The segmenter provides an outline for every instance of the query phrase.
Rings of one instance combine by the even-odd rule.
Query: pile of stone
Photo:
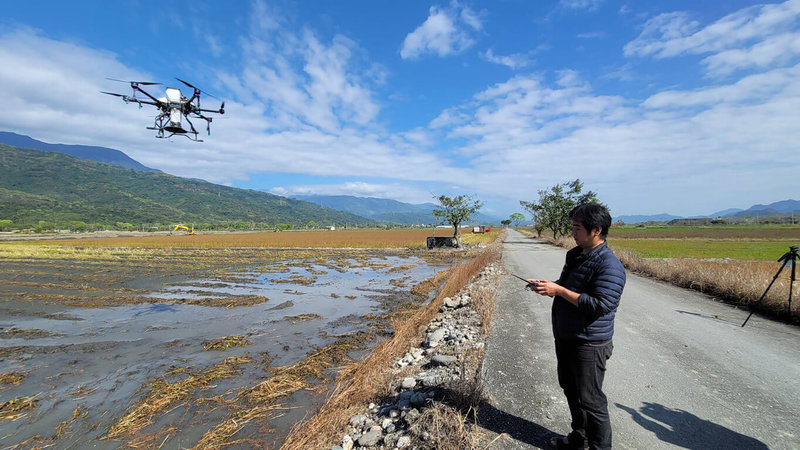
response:
[[[395,362],[394,370],[397,377],[392,383],[392,395],[379,404],[370,403],[365,412],[351,417],[348,428],[339,445],[332,446],[330,450],[349,450],[353,448],[386,449],[418,447],[417,443],[423,442],[431,437],[425,432],[419,432],[414,425],[425,409],[434,405],[437,400],[437,389],[460,379],[467,368],[465,358],[468,351],[483,350],[485,330],[477,312],[472,308],[471,297],[481,290],[490,290],[493,294],[500,269],[497,263],[488,266],[472,280],[468,286],[451,298],[445,298],[439,312],[427,326],[426,334],[419,347],[413,347]]]

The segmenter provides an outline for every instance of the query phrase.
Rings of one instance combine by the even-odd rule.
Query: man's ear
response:
[[[596,227],[592,229],[590,233],[591,236],[600,236],[600,235],[602,232],[602,228],[598,227]]]

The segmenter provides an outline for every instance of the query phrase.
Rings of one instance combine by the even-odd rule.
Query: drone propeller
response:
[[[110,78],[105,78],[112,81],[122,82],[125,83],[129,83],[133,85],[161,85],[161,83],[153,82],[146,82],[132,81],[122,80]]]
[[[175,78],[184,84],[189,87],[195,90],[195,96],[198,96],[200,92],[208,96],[216,99],[219,100],[219,98],[207,92],[202,90],[191,84],[179,78]]]
[[[103,91],[99,91],[102,93],[114,96],[121,97],[126,97],[125,95],[114,93]]]

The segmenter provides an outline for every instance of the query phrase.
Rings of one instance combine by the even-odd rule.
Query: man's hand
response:
[[[577,307],[580,294],[567,289],[552,281],[535,279],[527,279],[528,283],[525,288],[533,291],[540,295],[551,297],[560,296],[572,304]]]
[[[529,284],[525,287],[541,295],[551,297],[559,294],[562,287],[554,282],[548,280],[528,279]]]

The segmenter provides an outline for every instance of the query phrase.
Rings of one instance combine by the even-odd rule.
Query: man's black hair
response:
[[[581,223],[586,230],[590,232],[596,228],[600,228],[601,232],[600,237],[605,240],[611,225],[611,217],[607,208],[601,204],[595,203],[584,203],[573,208],[569,213],[569,217]]]

